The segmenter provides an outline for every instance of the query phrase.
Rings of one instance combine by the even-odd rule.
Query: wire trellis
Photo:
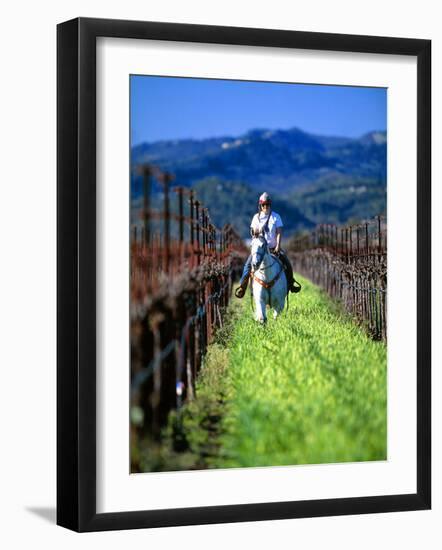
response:
[[[247,251],[242,241],[229,224],[219,229],[211,222],[209,211],[197,199],[192,190],[179,187],[169,190],[173,176],[150,165],[144,165],[138,168],[143,177],[143,202],[131,229],[131,419],[131,438],[138,438],[146,434],[159,439],[169,413],[173,409],[179,409],[184,401],[194,398],[196,377],[202,365],[204,355],[217,327],[222,327],[224,315],[231,295],[232,283],[240,274]],[[153,177],[163,185],[163,204],[160,210],[152,207],[150,192]]]
[[[374,339],[387,340],[387,226],[384,217],[379,216],[361,224],[340,227],[333,225],[320,225],[311,233],[292,239],[288,247],[296,270],[326,290],[332,297],[340,299],[349,312],[366,327]]]

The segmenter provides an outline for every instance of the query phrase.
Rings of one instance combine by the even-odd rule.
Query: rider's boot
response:
[[[292,272],[290,277],[290,274],[288,274],[288,280],[290,281],[288,284],[288,290],[293,293],[296,292],[297,292],[297,288],[295,286],[295,282],[293,276],[293,272]]]
[[[249,255],[244,265],[243,272],[240,281],[240,285],[235,291],[235,296],[238,298],[243,298],[246,292],[248,284],[251,268],[252,257]]]
[[[240,286],[235,290],[235,296],[238,298],[243,298],[246,292],[248,284],[248,281],[249,277],[246,277],[245,280],[240,282]]]
[[[291,293],[297,292],[297,288],[295,287],[295,283],[293,273],[293,269],[290,261],[286,255],[284,254],[280,254],[279,258],[281,259],[284,265],[286,277],[287,279],[288,291],[293,292]]]

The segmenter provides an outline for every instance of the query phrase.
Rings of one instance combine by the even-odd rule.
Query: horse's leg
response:
[[[284,302],[284,298],[281,304],[281,299],[279,298],[277,302],[274,306],[274,312],[273,316],[275,320],[283,310],[284,308],[285,303]]]
[[[260,290],[257,286],[253,280],[252,283],[252,293],[254,305],[254,316],[256,321],[260,321],[260,298],[259,296]]]
[[[285,279],[283,279],[277,288],[277,292],[275,292],[275,298],[273,306],[274,310],[274,319],[276,319],[280,313],[284,310],[285,304],[286,290],[287,288]]]
[[[264,297],[262,297],[260,301],[262,316],[260,320],[261,323],[264,324],[267,322],[266,309],[266,303]]]
[[[253,289],[253,294],[255,301],[255,319],[261,323],[265,323],[267,319],[266,318],[266,307],[263,294],[263,289],[259,284],[254,284]]]
[[[267,304],[269,299],[268,298],[268,291],[263,288],[261,288],[260,301],[260,305],[262,313],[262,319],[261,321],[264,325],[267,321]]]

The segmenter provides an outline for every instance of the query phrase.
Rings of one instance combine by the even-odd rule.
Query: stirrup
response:
[[[235,296],[240,299],[243,298],[246,292],[246,288],[244,288],[241,286],[239,286],[235,291]]]
[[[297,293],[301,291],[301,287],[302,288],[300,283],[294,279],[289,289],[291,293]]]

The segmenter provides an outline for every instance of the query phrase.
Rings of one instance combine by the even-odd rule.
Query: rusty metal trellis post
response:
[[[359,259],[360,249],[360,228],[361,227],[357,226],[357,255]]]
[[[145,164],[138,167],[138,172],[142,175],[143,181],[143,210],[142,214],[144,231],[142,237],[145,243],[150,243],[150,200],[151,184],[152,168],[150,164]]]
[[[158,177],[159,181],[163,184],[164,194],[164,258],[165,256],[164,269],[167,274],[169,272],[170,256],[170,211],[169,190],[169,186],[170,182],[174,179],[170,173],[164,172],[166,173],[161,173]]]
[[[189,226],[190,232],[190,243],[193,250],[194,242],[194,192],[190,191],[189,205],[190,209],[190,228]]]
[[[198,265],[200,262],[200,221],[199,210],[200,202],[197,200],[194,201],[195,209],[195,214],[196,232],[197,254],[198,254],[197,261]]]
[[[179,215],[178,213],[179,219],[178,217],[179,225],[179,242],[183,244],[184,236],[184,225],[183,204],[183,187],[179,187],[175,189],[178,194],[178,207]]]
[[[350,226],[349,231],[349,254],[350,262],[352,261],[353,257],[352,237],[353,226]]]
[[[365,225],[365,229],[366,247],[366,252],[367,262],[369,258],[369,243],[368,228],[368,224],[366,221]]]
[[[382,261],[381,260],[382,247],[381,232],[381,217],[379,216],[377,217],[378,227],[378,262]]]

